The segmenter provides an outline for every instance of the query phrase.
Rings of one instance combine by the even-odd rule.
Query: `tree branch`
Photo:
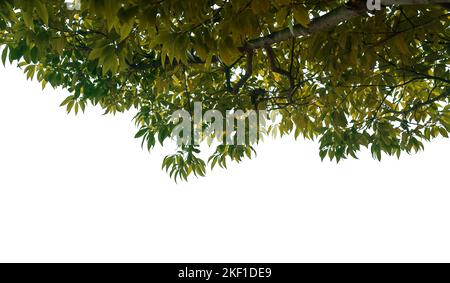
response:
[[[295,81],[293,75],[292,77],[292,73],[279,67],[279,63],[273,50],[271,46],[266,47],[266,48],[269,59],[270,67],[272,71],[288,78],[289,79],[290,87],[289,91],[288,96],[289,101],[292,102],[292,93],[295,88]]]
[[[363,15],[368,16],[367,1],[365,0],[360,0],[356,3],[350,3],[335,9],[324,15],[312,20],[308,28],[306,28],[299,24],[292,27],[292,29],[288,28],[272,33],[266,36],[257,38],[249,41],[244,46],[240,48],[242,51],[250,49],[260,49],[292,38],[304,36],[319,32],[328,30],[342,23]],[[400,6],[413,5],[435,5],[433,4],[448,5],[450,0],[381,0],[382,6],[389,6],[396,5]]]
[[[251,76],[253,72],[253,63],[254,51],[251,49],[247,51],[247,65],[245,74],[236,84],[233,90],[233,94],[237,94],[242,86],[244,86],[244,85]]]
[[[440,95],[426,101],[420,102],[415,104],[411,107],[410,108],[399,111],[393,110],[388,111],[388,113],[401,114],[408,114],[419,109],[419,108],[430,105],[434,103],[449,97],[450,95],[450,89],[447,89],[445,92]]]

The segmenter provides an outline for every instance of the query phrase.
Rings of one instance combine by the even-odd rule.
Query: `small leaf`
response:
[[[293,13],[295,20],[304,27],[307,28],[310,23],[309,13],[308,12],[306,8],[302,6],[298,6],[294,8]]]
[[[100,58],[103,53],[103,52],[105,48],[106,47],[102,47],[100,48],[96,48],[91,51],[88,57],[88,60],[94,60]]]
[[[8,52],[8,48],[6,47],[5,46],[2,52],[1,59],[4,67],[6,64],[6,63]]]
[[[46,24],[48,25],[49,20],[49,16],[48,11],[45,5],[45,4],[40,1],[35,1],[36,8],[36,12],[41,20]]]
[[[144,128],[140,130],[139,130],[137,134],[136,133],[135,138],[139,138],[143,137],[147,132],[148,134],[148,128]]]

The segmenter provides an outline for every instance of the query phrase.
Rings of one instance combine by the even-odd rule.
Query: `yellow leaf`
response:
[[[399,37],[396,37],[394,40],[394,44],[396,48],[400,51],[400,53],[404,55],[408,55],[409,53],[409,45],[405,42],[403,38]]]
[[[254,14],[257,15],[263,14],[269,11],[271,6],[271,2],[267,0],[252,0],[251,5],[251,9]]]
[[[296,21],[304,27],[307,28],[310,22],[309,14],[305,7],[299,6],[301,7],[295,7],[293,11],[293,14]]]
[[[277,73],[274,73],[274,78],[276,82],[280,82],[281,80],[281,75]]]
[[[88,60],[94,60],[100,58],[103,53],[103,52],[105,48],[106,47],[101,47],[99,48],[93,49],[90,53],[88,57]]]

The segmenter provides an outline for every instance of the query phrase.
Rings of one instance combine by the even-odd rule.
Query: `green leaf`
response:
[[[135,138],[140,138],[144,136],[144,135],[148,133],[149,129],[148,128],[144,128],[140,130],[139,130],[135,136]]]
[[[6,62],[8,54],[8,48],[5,46],[3,49],[1,57],[2,63],[4,67],[6,64]]]
[[[64,106],[68,104],[70,104],[68,103],[74,100],[74,96],[72,95],[64,99],[60,105],[60,107]]]
[[[296,21],[304,27],[306,28],[309,26],[310,22],[309,14],[305,6],[296,6],[293,10],[293,14]]]
[[[105,47],[99,47],[101,48],[96,48],[94,49],[89,53],[88,60],[94,60],[99,59],[102,55],[105,49]]]
[[[39,0],[34,0],[35,8],[36,6],[36,11],[41,20],[47,25],[48,25],[49,21],[49,16],[48,11],[45,4],[43,3]]]

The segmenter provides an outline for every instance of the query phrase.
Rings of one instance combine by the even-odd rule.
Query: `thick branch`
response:
[[[365,4],[357,7],[350,7],[344,6],[336,9],[323,16],[317,18],[311,22],[308,28],[306,28],[301,25],[296,25],[291,29],[287,28],[273,33],[267,36],[258,38],[250,41],[246,44],[245,48],[252,49],[258,49],[288,40],[294,37],[306,36],[310,34],[322,31],[327,30],[338,25],[339,23],[347,21],[361,15],[368,10]]]
[[[312,20],[312,21],[307,29],[301,25],[295,25],[292,29],[288,28],[272,33],[266,36],[254,39],[246,43],[242,50],[255,49],[260,49],[292,38],[309,35],[315,33],[328,30],[342,23],[364,15],[368,15],[367,2],[366,0],[361,0],[356,4],[351,4],[337,8],[322,16]],[[407,5],[423,5],[446,4],[450,3],[450,0],[381,0],[381,4],[384,6],[398,5],[402,6]]]

